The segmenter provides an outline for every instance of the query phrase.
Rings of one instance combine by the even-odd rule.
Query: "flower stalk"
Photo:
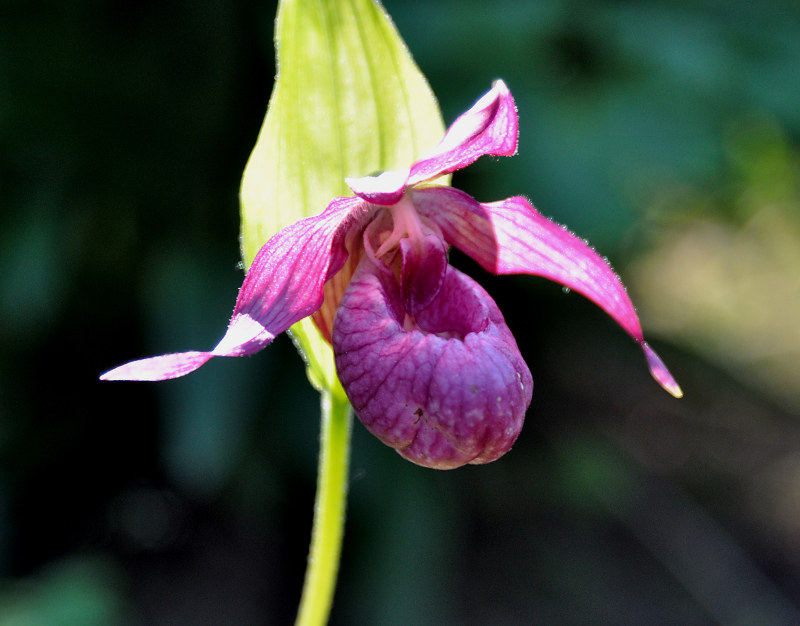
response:
[[[324,391],[321,395],[321,422],[319,467],[312,533],[304,584],[296,622],[296,626],[321,626],[327,623],[332,603],[339,566],[345,518],[349,468],[349,456],[352,413],[350,405],[343,393]]]

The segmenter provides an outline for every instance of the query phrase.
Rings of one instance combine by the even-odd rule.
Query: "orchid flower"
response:
[[[514,101],[504,82],[499,81],[450,127],[439,144],[407,169],[345,180],[355,196],[335,198],[321,214],[298,221],[275,234],[261,247],[242,285],[226,334],[213,350],[176,353],[131,362],[103,374],[103,380],[165,380],[189,374],[215,356],[244,356],[257,352],[297,321],[310,316],[332,346],[338,377],[357,415],[370,431],[409,460],[427,467],[448,468],[493,461],[509,450],[519,433],[532,395],[533,379],[495,302],[474,280],[448,264],[448,246],[455,246],[492,273],[541,275],[584,295],[608,313],[642,348],[652,375],[661,386],[677,398],[683,393],[659,357],[645,342],[638,317],[622,283],[606,261],[578,237],[541,215],[525,198],[517,196],[485,205],[456,189],[430,182],[464,167],[485,155],[510,156],[517,152],[518,120]]]

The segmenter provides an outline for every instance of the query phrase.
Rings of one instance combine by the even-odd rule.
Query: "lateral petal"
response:
[[[410,324],[405,315],[400,287],[392,275],[378,269],[368,257],[363,258],[344,296],[334,324],[333,345],[338,375],[358,417],[373,434],[410,461],[431,468],[448,469],[467,464],[487,463],[503,455],[512,446],[520,431],[533,389],[531,375],[499,310],[489,295],[472,279],[449,266],[439,296]]]
[[[196,370],[214,356],[243,356],[252,354],[264,348],[279,334],[296,322],[314,313],[322,304],[324,282],[341,269],[347,258],[344,240],[349,228],[360,223],[371,211],[359,198],[337,198],[319,215],[303,219],[279,231],[259,250],[242,284],[231,320],[224,336],[213,350],[205,352],[193,351],[157,356],[125,364],[102,375],[101,380],[164,380],[179,377]]]
[[[517,150],[518,128],[518,118],[514,101],[505,83],[501,80],[497,80],[490,91],[483,96],[466,112],[454,121],[439,144],[431,151],[424,155],[412,166],[407,185],[411,186],[452,172],[465,167],[484,155],[507,156],[515,154]]]
[[[435,221],[440,227],[446,240],[468,254],[487,270],[496,274],[525,274],[541,276],[559,283],[587,297],[605,311],[642,346],[651,372],[662,387],[677,398],[682,395],[680,388],[656,353],[645,343],[640,323],[632,303],[619,277],[602,257],[580,238],[543,216],[523,197],[514,197],[498,202],[482,204],[463,192],[447,187],[432,187],[412,190],[412,200],[420,213]]]

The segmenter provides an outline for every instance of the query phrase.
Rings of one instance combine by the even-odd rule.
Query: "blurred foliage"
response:
[[[75,555],[66,562],[51,564],[33,580],[22,580],[2,588],[3,603],[0,625],[9,626],[103,626],[114,623],[122,623],[126,618],[116,581],[120,576],[115,566],[101,559]]]
[[[795,412],[800,412],[800,323],[800,159],[774,121],[750,120],[732,129],[727,153],[729,165],[722,172],[719,184],[710,189],[668,187],[652,210],[663,222],[652,245],[630,272],[646,326],[709,357],[750,385],[771,394]],[[664,210],[664,206],[681,206],[681,212]]]
[[[485,201],[520,193],[607,253],[627,282],[657,346],[687,394],[674,402],[651,381],[634,345],[591,304],[540,280],[489,277],[456,252],[452,259],[485,284],[503,312],[535,377],[536,390],[525,428],[513,451],[495,464],[437,473],[408,464],[355,425],[350,510],[333,623],[430,624],[528,623],[699,624],[798,623],[800,588],[800,410],[797,399],[800,106],[800,14],[794,1],[613,2],[438,0],[424,3],[386,0],[386,5],[451,120],[500,76],[509,83],[521,115],[520,154],[512,159],[486,159],[458,174],[453,183]],[[289,622],[299,597],[310,527],[318,431],[318,404],[291,343],[283,337],[257,358],[214,361],[186,379],[160,384],[99,384],[97,374],[132,357],[213,344],[222,332],[240,284],[237,189],[272,87],[272,3],[188,1],[153,3],[83,0],[69,3],[2,1],[0,15],[0,623],[260,624]]]

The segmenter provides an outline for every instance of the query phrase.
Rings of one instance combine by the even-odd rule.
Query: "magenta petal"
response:
[[[264,348],[279,334],[296,322],[314,313],[322,304],[324,282],[342,267],[347,257],[343,239],[350,227],[365,219],[371,212],[360,198],[340,198],[333,201],[322,214],[301,220],[279,231],[259,250],[241,287],[233,314],[226,333],[214,349],[208,353],[195,351],[165,355],[132,362],[114,369],[100,377],[104,380],[163,380],[182,376],[193,371],[215,356],[242,356],[252,354]]]
[[[481,204],[463,192],[446,186],[412,190],[412,200],[420,213],[435,221],[440,227],[446,240],[469,255],[489,271],[498,274],[526,274],[542,276],[566,286],[588,298],[604,310],[643,347],[652,374],[663,388],[674,395],[679,388],[660,359],[645,344],[640,323],[632,303],[618,276],[603,258],[582,240],[540,214],[525,198],[515,197],[489,204]]]
[[[417,315],[432,303],[439,293],[445,278],[447,267],[446,245],[439,235],[432,234],[422,236],[403,238],[400,242],[402,258],[401,290],[406,311],[413,316]]]
[[[514,101],[508,89],[503,81],[497,80],[489,91],[451,125],[441,142],[431,151],[423,156],[412,166],[408,186],[429,180],[465,167],[484,155],[509,156],[517,152],[518,118]]]
[[[532,395],[533,381],[500,312],[488,294],[469,277],[449,267],[439,296],[417,319],[417,324],[406,329],[400,289],[392,276],[377,269],[367,257],[361,263],[345,293],[334,324],[333,343],[338,375],[359,418],[373,434],[411,461],[424,466],[443,469],[492,461],[506,453],[518,436]]]

